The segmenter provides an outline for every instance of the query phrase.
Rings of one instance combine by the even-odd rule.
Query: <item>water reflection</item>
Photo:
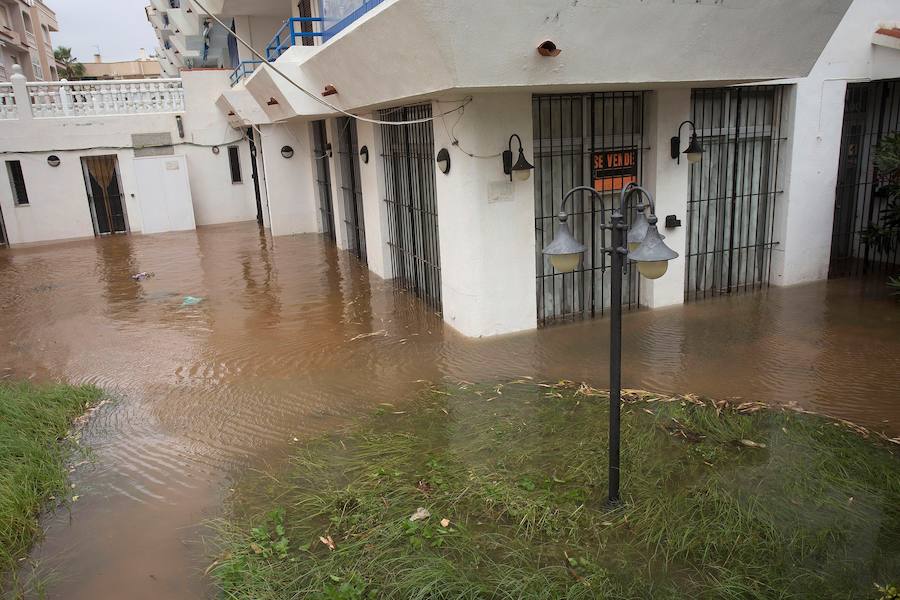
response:
[[[48,591],[51,598],[119,598],[125,585],[131,598],[194,598],[206,594],[197,523],[216,513],[231,478],[289,451],[292,439],[341,425],[381,402],[403,402],[425,380],[491,381],[528,375],[541,379],[574,379],[606,386],[608,322],[586,322],[486,340],[468,340],[454,333],[412,298],[377,279],[318,235],[271,239],[250,223],[154,236],[126,236],[0,251],[0,320],[6,342],[0,349],[0,364],[10,376],[92,382],[114,391],[122,400],[102,411],[87,433],[98,463],[76,477],[82,500],[50,523],[48,538],[35,555],[60,571],[62,581]],[[837,281],[698,303],[670,309],[629,313],[624,317],[624,386],[796,404],[895,433],[900,429],[900,306],[850,281]],[[130,276],[139,271],[153,271],[156,277],[135,283]],[[186,295],[204,298],[197,306],[181,306]]]

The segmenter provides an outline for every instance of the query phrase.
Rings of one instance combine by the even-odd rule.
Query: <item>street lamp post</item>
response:
[[[576,270],[586,247],[575,239],[568,224],[568,214],[565,210],[567,201],[576,193],[589,192],[592,200],[601,201],[601,239],[602,251],[611,255],[610,360],[609,471],[609,503],[614,506],[620,502],[620,423],[621,397],[622,285],[624,262],[626,258],[637,263],[640,274],[649,279],[657,279],[666,273],[668,262],[679,255],[666,245],[657,228],[657,219],[652,194],[636,184],[630,184],[622,190],[618,207],[613,209],[609,225],[602,207],[602,196],[595,189],[585,186],[575,187],[564,196],[558,217],[559,226],[553,240],[542,250],[557,271],[568,272]],[[627,201],[633,193],[647,198],[647,205],[641,197],[637,206],[638,216],[629,231],[624,212]],[[611,245],[607,247],[605,233],[608,228],[611,232]],[[644,214],[649,207],[649,215]]]

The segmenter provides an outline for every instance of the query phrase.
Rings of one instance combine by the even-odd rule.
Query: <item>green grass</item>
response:
[[[66,464],[69,448],[63,441],[74,419],[82,414],[102,397],[99,389],[88,386],[75,387],[63,385],[38,386],[27,383],[0,382],[0,582],[4,576],[13,576],[18,564],[41,533],[39,518],[41,511],[51,503],[61,503],[68,487]]]
[[[565,383],[544,387],[523,381],[500,386],[431,390],[409,405],[386,406],[363,424],[299,447],[286,475],[247,478],[232,497],[230,517],[217,523],[221,547],[210,570],[227,598],[423,599],[608,598],[888,598],[887,587],[900,581],[900,447],[823,418],[787,411],[761,410],[759,405],[729,406],[691,397],[669,398],[633,392],[623,411],[623,503],[617,510],[606,507],[608,398],[602,392]],[[419,506],[430,510],[431,518],[413,523],[408,519]]]

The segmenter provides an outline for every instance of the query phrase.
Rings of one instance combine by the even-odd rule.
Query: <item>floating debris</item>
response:
[[[200,304],[204,299],[200,297],[186,296],[182,302],[182,306],[192,306]]]

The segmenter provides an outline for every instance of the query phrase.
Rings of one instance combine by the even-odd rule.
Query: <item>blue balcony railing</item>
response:
[[[245,60],[240,63],[230,76],[232,87],[236,85],[245,77],[254,72],[258,65],[264,61],[256,60]]]
[[[324,22],[323,37],[325,41],[338,34],[375,7],[385,0],[321,0],[320,7]]]
[[[316,17],[296,17],[288,20],[284,23],[266,49],[266,57],[268,61],[274,61],[289,48],[297,44],[297,41],[307,38],[323,37],[323,31],[303,31],[304,27],[303,24],[310,23],[321,23],[324,19]]]
[[[375,7],[381,4],[385,0],[320,0],[320,13],[323,17],[298,17],[292,18],[285,22],[266,49],[266,57],[269,62],[274,61],[289,48],[297,44],[299,39],[320,38],[325,41],[335,36]],[[314,23],[319,25],[310,27]],[[318,31],[311,31],[314,27]]]

